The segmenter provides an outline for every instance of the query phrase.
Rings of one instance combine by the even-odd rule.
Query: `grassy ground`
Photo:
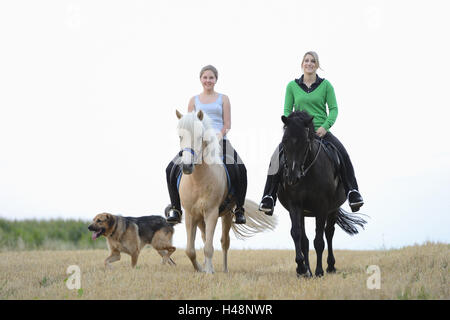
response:
[[[229,273],[222,273],[222,255],[220,251],[215,251],[214,258],[215,275],[196,273],[183,250],[177,250],[172,256],[177,264],[176,268],[161,264],[161,259],[152,248],[144,249],[140,256],[136,270],[130,268],[130,256],[123,254],[121,260],[114,263],[112,270],[104,270],[103,261],[109,252],[102,249],[89,250],[19,251],[8,251],[0,252],[0,299],[207,299],[386,299],[449,299],[448,270],[450,245],[446,244],[426,243],[428,244],[407,247],[397,250],[375,251],[349,251],[339,250],[335,251],[337,274],[326,274],[323,278],[297,279],[295,272],[294,250],[232,250],[229,254]],[[71,265],[78,265],[81,272],[81,290],[69,290],[66,285],[66,270]],[[377,265],[380,269],[380,289],[367,289],[367,279],[373,275],[366,272],[369,265]],[[315,254],[312,250],[310,255],[313,273],[315,268]],[[199,260],[203,259],[203,251],[198,251]]]

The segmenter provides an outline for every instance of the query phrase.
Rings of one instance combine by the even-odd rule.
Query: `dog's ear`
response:
[[[114,224],[115,220],[113,215],[108,213],[106,215],[106,220],[109,227],[112,227]]]

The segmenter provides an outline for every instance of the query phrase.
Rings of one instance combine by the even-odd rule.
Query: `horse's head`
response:
[[[307,113],[298,111],[292,113],[288,117],[282,116],[281,118],[284,124],[284,133],[282,141],[282,144],[286,160],[284,174],[284,178],[288,185],[295,185],[304,174],[304,168],[305,162],[311,147],[311,142],[314,137],[314,129],[312,121],[314,119]]]
[[[191,174],[194,169],[194,165],[197,165],[210,158],[209,153],[205,154],[204,150],[209,144],[211,142],[215,141],[217,146],[217,137],[209,122],[209,118],[201,110],[197,112],[193,111],[183,116],[177,109],[176,114],[179,120],[178,129],[178,133],[180,141],[180,153],[183,171],[184,174]]]

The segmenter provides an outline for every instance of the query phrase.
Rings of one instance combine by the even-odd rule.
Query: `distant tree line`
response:
[[[106,243],[103,237],[93,241],[91,238],[92,235],[87,228],[90,222],[79,220],[66,220],[62,219],[42,220],[14,220],[0,219],[0,250],[24,250],[47,249],[53,250],[58,249],[64,250],[71,249],[102,249],[106,248]]]

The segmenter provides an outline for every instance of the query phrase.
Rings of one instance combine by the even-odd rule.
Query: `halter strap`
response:
[[[181,157],[181,153],[184,151],[187,151],[191,153],[193,155],[194,159],[193,163],[194,162],[195,163],[197,159],[197,155],[193,149],[191,148],[185,148],[181,150],[180,155]]]

